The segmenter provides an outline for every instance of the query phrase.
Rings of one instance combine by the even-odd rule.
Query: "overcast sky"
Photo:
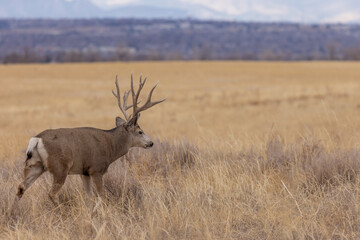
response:
[[[198,18],[213,19],[236,19],[241,15],[249,18],[261,15],[272,21],[285,21],[308,22],[341,22],[343,23],[360,22],[360,0],[90,0],[98,5],[104,7],[110,7],[133,4],[143,4],[160,7],[176,7],[184,9],[191,9],[196,14]]]

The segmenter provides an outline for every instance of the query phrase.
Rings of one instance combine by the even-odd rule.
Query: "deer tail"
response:
[[[30,139],[26,152],[27,158],[26,160],[33,158],[32,157],[33,152],[35,148],[36,148],[39,141],[39,138],[34,137]]]

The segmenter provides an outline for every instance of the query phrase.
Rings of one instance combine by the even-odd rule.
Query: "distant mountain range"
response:
[[[150,1],[146,0],[0,0],[0,18],[100,18],[157,18],[180,19],[190,18],[199,19],[250,21],[267,22],[298,22],[317,23],[328,22],[335,23],[339,22],[344,23],[360,23],[360,5],[358,0],[311,0],[293,1],[275,0],[271,1],[261,0],[223,0],[219,1],[203,0],[154,0]]]
[[[128,18],[132,17],[139,18],[183,18],[187,17],[187,11],[182,9],[178,9],[175,7],[161,7],[149,4],[139,5],[129,5],[118,7],[117,6],[109,7],[104,6],[103,8],[89,0],[74,0],[70,1],[64,0],[0,0],[0,18],[78,18],[102,18],[111,17]]]
[[[117,17],[160,18],[170,17],[179,18],[185,17],[187,13],[185,11],[174,8],[164,8],[148,5],[139,5],[135,6],[133,5],[110,8],[102,8],[88,0],[75,0],[71,1],[61,0],[0,0],[0,18],[94,18]]]

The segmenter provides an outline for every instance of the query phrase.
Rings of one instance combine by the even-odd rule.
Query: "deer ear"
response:
[[[127,122],[123,119],[119,117],[116,117],[116,127],[118,127],[126,123]]]

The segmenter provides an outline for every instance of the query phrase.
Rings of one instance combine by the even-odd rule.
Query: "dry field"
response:
[[[229,62],[161,62],[157,63],[122,63],[31,65],[4,65],[0,67],[0,239],[360,239],[360,113],[360,63],[316,62],[296,63]],[[141,74],[149,77],[147,89],[155,82],[160,81],[154,100],[168,95],[167,101],[141,114],[140,124],[147,134],[157,139],[155,147],[150,150],[134,149],[123,159],[117,161],[105,176],[107,201],[92,218],[88,207],[89,201],[78,176],[70,176],[60,193],[61,205],[55,208],[47,197],[52,177],[47,173],[40,177],[22,198],[18,212],[11,215],[7,214],[21,178],[25,158],[24,150],[30,137],[48,128],[87,126],[109,129],[115,126],[115,116],[121,115],[111,91],[114,87],[115,74],[119,75],[121,89],[129,88],[129,77],[132,72],[136,78]]]

